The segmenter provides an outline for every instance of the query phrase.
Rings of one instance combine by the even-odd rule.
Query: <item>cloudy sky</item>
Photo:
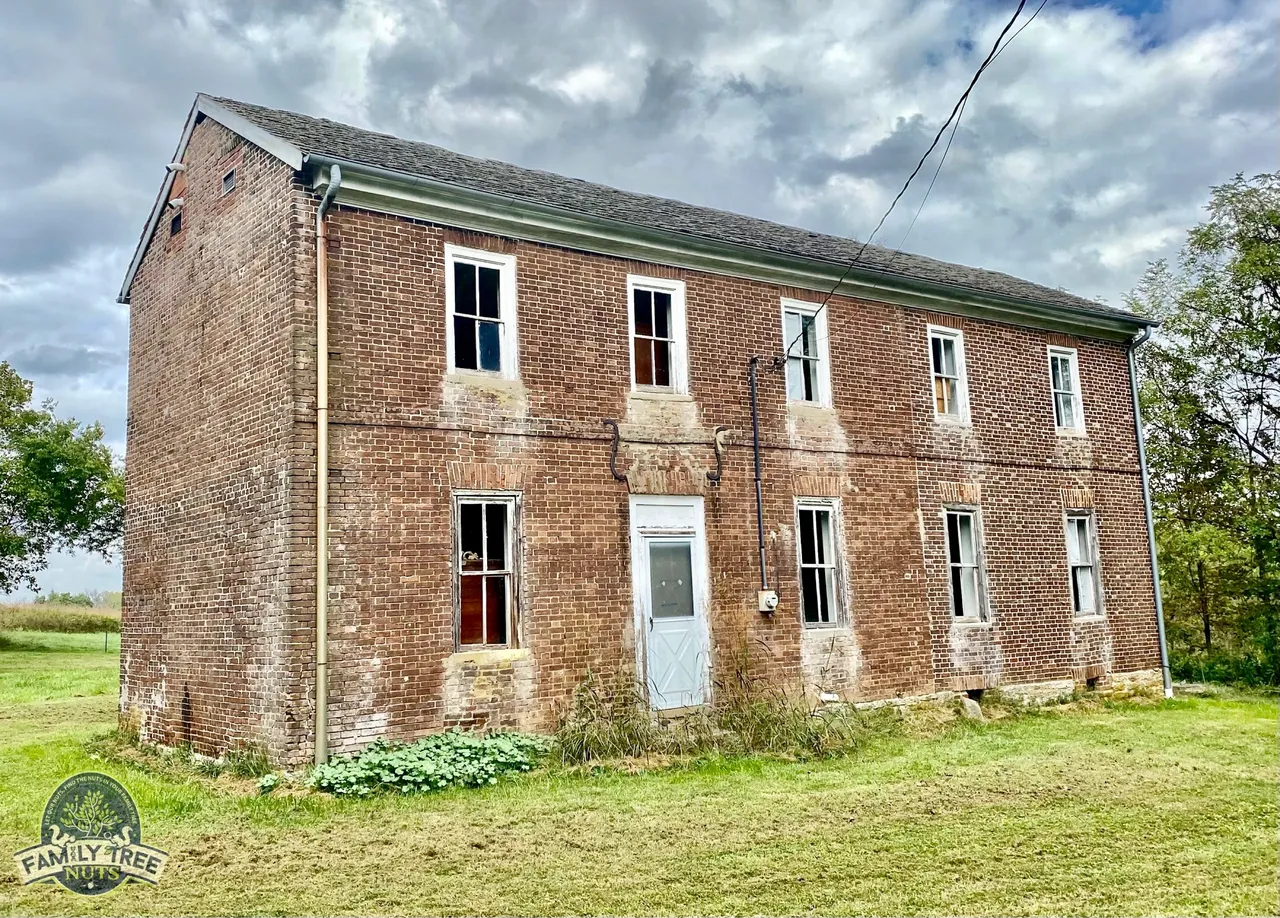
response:
[[[0,59],[0,353],[68,415],[103,422],[113,447],[123,454],[129,315],[113,298],[194,96],[199,91],[320,115],[476,154],[864,239],[948,112],[1016,4],[1015,0],[743,0],[508,0],[151,0],[43,0],[6,5]],[[1280,167],[1280,5],[1273,0],[1053,0],[984,76],[969,105],[944,170],[904,247],[932,256],[1001,270],[1117,304],[1150,260],[1173,253],[1216,182]],[[94,559],[60,556],[41,581],[45,589],[118,589],[119,568]],[[903,202],[875,241],[900,246],[926,181]]]

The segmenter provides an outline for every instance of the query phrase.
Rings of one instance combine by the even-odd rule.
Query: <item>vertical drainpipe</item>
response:
[[[1141,417],[1135,353],[1137,348],[1150,337],[1151,327],[1146,327],[1138,337],[1129,343],[1128,355],[1133,413],[1147,529],[1157,623],[1163,689],[1165,698],[1173,698],[1171,674],[1169,662],[1154,527],[1154,521],[1144,437]]]
[[[327,641],[328,539],[328,303],[326,214],[341,185],[342,175],[340,167],[334,164],[330,169],[327,186],[316,213],[316,296],[317,311],[316,380],[316,416],[317,434],[316,457],[316,602],[315,725],[314,758],[316,765],[323,764],[328,761],[328,645]]]
[[[757,388],[759,356],[751,356],[749,363],[749,389],[752,419],[753,441],[754,480],[759,563],[760,569],[760,588],[763,592],[769,589],[767,574],[765,541],[763,520],[760,441]]]

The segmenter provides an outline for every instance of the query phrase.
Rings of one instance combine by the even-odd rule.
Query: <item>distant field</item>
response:
[[[259,798],[250,780],[206,777],[183,767],[102,757],[84,742],[114,727],[119,655],[101,652],[101,636],[8,632],[15,649],[0,650],[0,854],[32,844],[45,799],[63,778],[83,770],[102,770],[122,780],[139,803],[146,840],[173,855],[159,887],[127,886],[99,900],[82,899],[48,886],[18,887],[13,871],[0,868],[0,914],[181,915],[216,914],[762,914],[951,914],[1224,915],[1277,913],[1277,700],[1233,692],[1161,702],[1088,703],[1043,714],[982,723],[955,722],[924,738],[885,737],[850,757],[813,762],[720,759],[638,774],[573,772],[555,768],[483,790],[362,801],[282,794]]]
[[[121,611],[117,609],[68,605],[35,604],[0,605],[0,632],[53,632],[65,634],[119,633]]]

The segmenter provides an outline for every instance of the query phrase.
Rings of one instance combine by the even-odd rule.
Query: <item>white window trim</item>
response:
[[[686,286],[684,281],[628,274],[627,278],[626,299],[628,348],[630,361],[630,388],[631,392],[689,394],[688,351],[686,317]],[[670,323],[671,341],[670,364],[671,386],[639,385],[636,380],[634,292],[638,289],[666,293],[671,296],[671,311]]]
[[[462,653],[502,649],[514,649],[520,646],[519,632],[522,560],[522,493],[513,491],[453,490],[453,533],[450,562],[453,598],[453,644],[455,652]],[[510,577],[510,589],[508,598],[507,621],[508,641],[503,644],[461,644],[461,583],[463,575],[459,566],[461,559],[461,505],[465,503],[505,504],[508,508],[508,530],[506,536],[506,547]]]
[[[984,543],[984,530],[981,509],[975,505],[955,504],[947,504],[942,507],[941,515],[945,577],[945,587],[948,599],[948,613],[953,624],[972,625],[989,625],[992,617],[988,591],[988,582]],[[977,575],[977,592],[979,607],[977,615],[956,616],[951,579],[952,561],[950,555],[947,521],[947,513],[966,513],[972,515],[974,524],[975,556]]]
[[[220,196],[227,196],[235,190],[238,180],[237,169],[234,166],[223,175],[221,182],[221,192]]]
[[[848,621],[848,605],[845,592],[843,523],[841,501],[837,498],[796,497],[794,503],[796,582],[798,591],[797,616],[803,629],[818,630],[844,627]],[[834,561],[831,600],[835,605],[834,614],[831,622],[807,622],[804,617],[803,600],[803,569],[800,512],[806,510],[828,510],[831,518],[831,551]]]
[[[971,424],[967,370],[963,330],[955,328],[930,324],[927,328],[926,345],[926,365],[928,370],[929,392],[929,400],[934,419],[937,423],[967,426]],[[957,370],[957,399],[961,409],[957,415],[938,414],[934,382],[935,377],[932,356],[932,342],[935,338],[950,339],[954,341]]]
[[[1098,619],[1105,617],[1105,606],[1102,588],[1100,551],[1096,515],[1092,510],[1068,510],[1064,512],[1063,522],[1068,576],[1067,581],[1067,597],[1075,621]],[[1070,523],[1071,519],[1086,519],[1087,523],[1092,560],[1092,573],[1094,600],[1094,608],[1088,612],[1077,612],[1074,608],[1074,574],[1070,553],[1071,530]]]
[[[788,393],[787,398],[788,404],[814,406],[828,408],[832,407],[832,390],[830,374],[829,338],[827,316],[827,311],[819,303],[783,298],[780,309],[780,319],[782,327],[784,368],[784,391],[786,387],[786,363],[790,355],[789,348],[793,340],[788,336],[786,318],[787,312],[816,317],[815,326],[818,351],[818,398],[816,402],[799,399],[792,399]]]
[[[475,376],[518,380],[518,336],[516,289],[516,256],[467,248],[446,243],[444,247],[444,265],[446,296],[446,314],[445,318],[447,373],[456,376]],[[458,261],[499,269],[501,371],[495,372],[477,369],[455,367],[454,319],[455,297],[453,264]]]
[[[1052,414],[1057,432],[1061,434],[1080,434],[1085,432],[1085,424],[1083,406],[1083,398],[1080,379],[1078,351],[1074,348],[1051,345],[1047,347],[1047,361],[1049,377]],[[1065,427],[1057,424],[1057,403],[1053,380],[1053,357],[1068,357],[1070,362],[1073,390],[1073,412],[1076,423],[1074,427]]]

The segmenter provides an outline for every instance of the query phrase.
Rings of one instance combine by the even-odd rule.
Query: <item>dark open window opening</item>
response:
[[[838,606],[836,572],[836,556],[833,542],[832,509],[823,507],[800,507],[798,514],[802,614],[805,625],[836,625]]]
[[[635,385],[670,388],[672,384],[671,371],[671,361],[673,340],[671,293],[644,289],[635,289],[633,295],[635,374]]]
[[[956,619],[984,619],[981,579],[981,573],[976,514],[972,511],[948,510],[945,518],[949,577],[949,585],[953,614]]]
[[[182,211],[177,211],[171,219],[170,224],[170,235],[174,236],[180,233],[182,229]]]
[[[501,373],[502,365],[502,334],[500,276],[500,269],[459,261],[454,261],[454,363],[456,368]]]
[[[459,502],[459,553],[458,566],[459,584],[458,641],[463,646],[510,645],[511,614],[513,605],[512,520],[512,504],[508,501],[468,501]]]

